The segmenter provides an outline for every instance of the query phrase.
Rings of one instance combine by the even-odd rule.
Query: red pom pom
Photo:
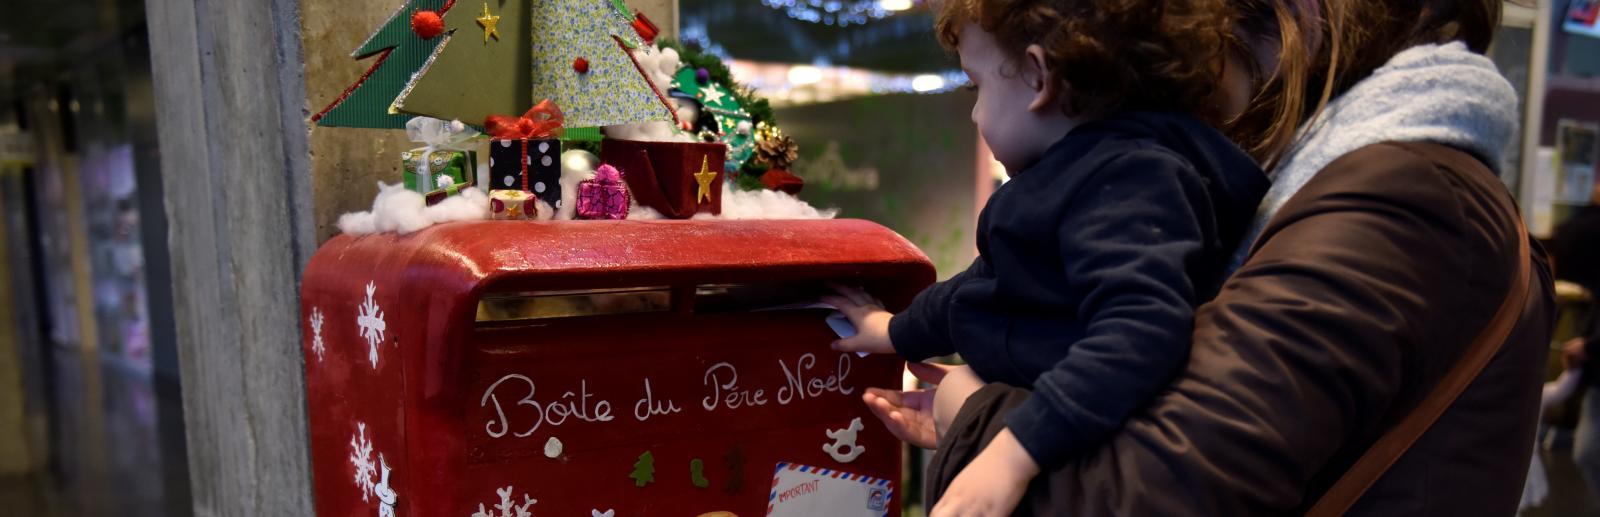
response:
[[[437,12],[429,10],[418,10],[414,14],[411,20],[412,31],[425,40],[431,39],[440,35],[444,29],[444,22]]]
[[[573,66],[574,70],[580,74],[585,73],[589,70],[589,62],[585,59],[581,57],[575,59]]]

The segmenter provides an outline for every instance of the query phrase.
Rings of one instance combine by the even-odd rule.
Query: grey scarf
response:
[[[1301,129],[1295,145],[1273,173],[1273,185],[1264,197],[1250,229],[1234,257],[1230,270],[1242,266],[1254,241],[1277,211],[1316,175],[1337,158],[1366,146],[1383,142],[1432,142],[1453,146],[1475,154],[1499,172],[1519,121],[1517,94],[1489,58],[1469,51],[1462,42],[1440,45],[1421,45],[1401,52],[1341,96],[1330,102],[1320,115]]]

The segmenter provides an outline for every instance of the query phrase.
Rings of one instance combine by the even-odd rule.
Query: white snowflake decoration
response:
[[[365,435],[365,422],[358,422],[358,435],[353,436],[351,443],[351,452],[349,459],[355,471],[354,476],[354,482],[361,491],[364,501],[369,501],[374,492],[374,488],[377,483],[377,472],[378,464],[374,462],[372,457],[373,447],[371,442]]]
[[[469,517],[531,517],[532,513],[527,509],[538,502],[530,497],[525,493],[522,495],[523,503],[519,505],[512,502],[513,485],[495,490],[501,500],[492,508],[500,513],[492,513],[485,509],[484,505],[480,503],[477,511]]]
[[[375,370],[378,364],[378,346],[383,340],[386,324],[382,310],[374,300],[375,288],[375,283],[369,282],[366,287],[366,298],[360,309],[357,322],[360,329],[361,336],[366,339],[369,344],[369,360]]]
[[[325,350],[322,335],[322,328],[324,320],[324,316],[319,308],[314,308],[309,321],[313,331],[312,350],[316,355],[319,362],[323,360]]]

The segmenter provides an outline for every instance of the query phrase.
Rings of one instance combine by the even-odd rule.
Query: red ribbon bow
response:
[[[547,98],[531,108],[520,117],[493,115],[486,118],[485,127],[490,135],[495,139],[508,140],[546,139],[560,137],[564,123],[564,117],[558,106]]]

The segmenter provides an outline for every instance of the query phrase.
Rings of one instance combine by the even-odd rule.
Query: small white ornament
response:
[[[383,341],[386,324],[382,310],[374,299],[375,285],[372,281],[366,285],[366,298],[360,309],[357,322],[360,329],[360,335],[369,342],[369,360],[375,370],[379,359],[378,352],[378,345]]]
[[[599,163],[598,157],[593,154],[583,150],[577,149],[564,151],[561,156],[562,162],[562,172],[563,176],[575,173],[587,173],[592,174]]]
[[[865,447],[856,444],[858,432],[864,429],[861,419],[858,417],[853,419],[847,428],[838,430],[828,430],[824,433],[830,438],[836,441],[831,444],[823,444],[822,449],[836,461],[843,463],[851,463],[865,451]]]
[[[466,125],[458,120],[453,120],[450,124],[450,131],[453,133],[463,133],[466,129]]]
[[[500,499],[499,503],[494,505],[492,509],[499,513],[491,512],[480,502],[477,511],[469,517],[532,517],[529,508],[538,502],[533,499],[524,492],[522,505],[517,504],[512,500],[513,486],[508,486],[495,490]]]
[[[547,458],[556,459],[563,453],[563,445],[561,441],[554,437],[550,437],[547,441],[544,447],[544,453]]]
[[[740,121],[736,127],[738,134],[747,136],[751,134],[752,130],[752,124],[748,121]]]
[[[322,328],[324,320],[324,316],[319,308],[313,308],[309,321],[311,327],[313,331],[312,350],[316,355],[319,362],[323,360],[325,349],[322,334]]]
[[[591,509],[591,517],[614,517],[615,513],[614,509],[609,509],[603,512],[602,512],[597,509]]]
[[[445,189],[454,185],[455,183],[454,179],[447,174],[440,174],[435,178],[436,189]]]

